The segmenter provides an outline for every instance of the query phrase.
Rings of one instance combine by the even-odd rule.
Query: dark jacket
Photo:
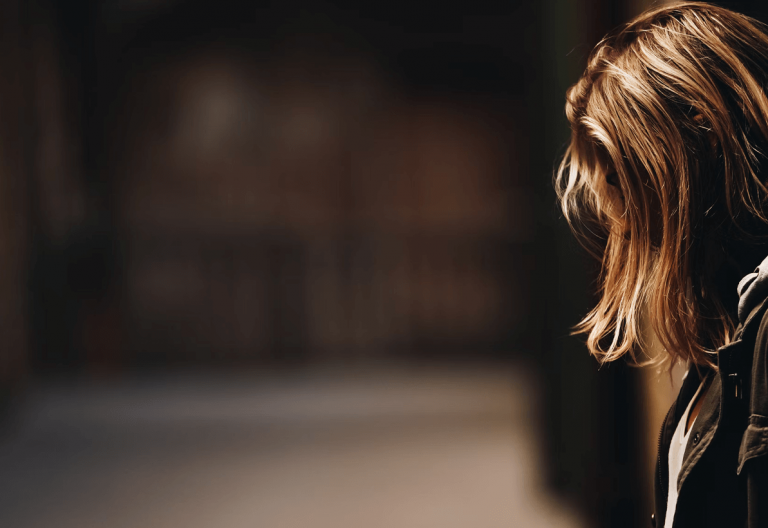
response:
[[[709,385],[698,416],[691,430],[677,484],[679,493],[674,522],[674,528],[707,528],[711,527],[768,528],[768,314],[768,258],[739,284],[739,324],[733,342],[717,350],[717,370],[689,368],[677,399],[668,412],[661,429],[655,481],[655,509],[653,525],[663,528],[666,510],[668,479],[668,456],[671,440],[680,418],[703,378]]]

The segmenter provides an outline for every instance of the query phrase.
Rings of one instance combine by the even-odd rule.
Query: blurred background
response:
[[[599,368],[569,329],[591,306],[596,268],[572,238],[557,209],[550,179],[569,133],[563,110],[565,89],[578,78],[590,49],[607,30],[652,5],[646,0],[555,0],[488,2],[153,0],[7,0],[0,5],[0,294],[0,525],[11,527],[544,527],[647,527],[658,428],[675,391],[676,378],[616,365]],[[764,19],[768,9],[757,0],[719,3]]]

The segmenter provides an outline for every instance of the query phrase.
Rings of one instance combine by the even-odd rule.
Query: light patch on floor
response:
[[[254,373],[162,376],[95,382],[46,384],[32,387],[13,427],[5,431],[0,447],[0,526],[19,528],[360,528],[576,528],[582,526],[571,512],[546,493],[541,480],[539,443],[532,424],[538,400],[536,386],[525,368],[463,367],[430,368],[394,367],[306,370],[301,373],[259,372]]]

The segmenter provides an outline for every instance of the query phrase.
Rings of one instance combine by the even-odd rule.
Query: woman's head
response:
[[[727,343],[735,325],[728,300],[717,284],[717,274],[733,240],[754,244],[766,221],[768,130],[768,37],[763,26],[748,17],[705,3],[687,2],[650,10],[603,39],[592,52],[584,76],[567,93],[566,113],[572,128],[571,141],[555,180],[564,214],[586,245],[602,259],[601,299],[576,329],[587,334],[590,352],[609,361],[627,354],[636,359],[634,350],[640,339],[640,312],[644,312],[669,359],[688,359],[698,364],[712,363],[711,349]],[[728,286],[736,296],[734,284]]]

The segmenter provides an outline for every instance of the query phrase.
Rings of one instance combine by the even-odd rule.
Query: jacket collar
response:
[[[768,257],[766,257],[758,267],[751,273],[742,278],[737,287],[737,291],[739,296],[738,311],[739,322],[743,325],[754,309],[765,300],[768,295]]]

